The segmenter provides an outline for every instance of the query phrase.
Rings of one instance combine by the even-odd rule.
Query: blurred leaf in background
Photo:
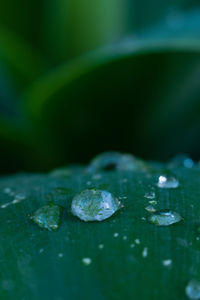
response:
[[[200,150],[199,140],[200,118],[200,87],[199,82],[200,74],[200,7],[197,1],[169,1],[165,3],[158,1],[115,1],[111,0],[103,1],[47,1],[26,3],[21,0],[19,8],[13,0],[1,1],[0,20],[0,65],[2,69],[1,75],[0,110],[0,120],[7,119],[8,111],[14,113],[18,118],[11,117],[11,122],[6,120],[0,131],[0,146],[11,151],[4,151],[2,172],[13,170],[47,170],[53,167],[71,162],[84,162],[96,153],[110,149],[132,152],[147,159],[166,159],[179,152],[186,152],[199,159]]]

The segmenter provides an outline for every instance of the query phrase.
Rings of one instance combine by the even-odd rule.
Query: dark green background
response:
[[[165,160],[178,153],[187,153],[198,161],[200,154],[200,8],[198,1],[152,1],[92,0],[24,1],[2,0],[0,4],[0,154],[1,158],[0,173],[20,171],[43,171],[69,163],[84,163],[97,153],[108,150],[117,150],[129,152],[146,159]]]

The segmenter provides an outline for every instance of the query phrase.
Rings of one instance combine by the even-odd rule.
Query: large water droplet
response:
[[[40,208],[30,217],[32,221],[38,225],[40,227],[46,229],[50,231],[58,229],[58,228],[60,224],[60,218],[63,208],[58,205],[51,203],[48,204]]]
[[[187,295],[189,299],[195,299],[193,300],[197,299],[196,300],[200,299],[200,281],[196,280],[191,280],[186,287],[185,292],[186,290],[186,295]]]
[[[120,204],[118,200],[109,192],[104,190],[90,189],[86,189],[74,197],[71,207],[72,211],[73,214],[82,220],[87,221],[101,221],[108,218],[114,214],[120,207]]]
[[[179,154],[181,155],[178,155],[171,159],[169,163],[168,162],[168,167],[171,168],[182,167],[180,166],[187,168],[192,168],[194,165],[194,161],[188,156],[184,154]]]
[[[171,176],[164,175],[160,175],[158,179],[157,185],[159,188],[174,189],[179,187],[179,182],[175,177]]]
[[[147,164],[143,161],[130,154],[124,154],[117,152],[105,152],[95,157],[91,162],[88,168],[89,173],[90,172],[107,171],[113,170],[117,170],[140,171],[145,171],[149,170]]]
[[[166,226],[171,225],[175,223],[179,222],[183,219],[180,215],[179,213],[169,210],[160,210],[150,216],[149,215],[148,221],[152,223],[159,226]]]

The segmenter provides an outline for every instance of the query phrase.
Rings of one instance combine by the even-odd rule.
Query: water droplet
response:
[[[156,209],[151,205],[147,205],[149,206],[145,207],[145,211],[146,209],[147,211],[153,213],[151,212],[156,212]]]
[[[101,249],[105,248],[104,247],[104,245],[103,244],[99,244],[98,248]]]
[[[145,259],[148,255],[148,248],[146,246],[143,250],[142,255]]]
[[[60,224],[60,218],[63,208],[55,204],[51,203],[48,204],[40,208],[30,217],[32,221],[38,225],[40,227],[49,230],[49,231],[58,229],[58,228]]]
[[[172,160],[168,163],[168,167],[171,168],[175,168],[183,166],[183,167],[188,168],[192,168],[194,166],[194,162],[189,156],[182,154],[184,155],[178,155],[171,159]]]
[[[200,281],[196,280],[191,280],[186,287],[185,291],[187,296],[188,296],[189,299],[193,299],[196,300],[200,299]]]
[[[127,240],[127,236],[123,236],[123,240]]]
[[[130,244],[130,248],[134,248],[135,246],[135,244]]]
[[[86,257],[82,259],[83,264],[86,264],[84,265],[89,266],[92,262],[91,258],[87,257]]]
[[[168,189],[173,188],[178,188],[179,186],[179,182],[175,177],[171,176],[161,175],[158,180],[157,186],[160,188],[164,188]]]
[[[113,215],[120,207],[120,204],[118,200],[110,193],[108,191],[95,189],[86,189],[74,197],[71,207],[72,211],[73,214],[82,220],[87,221],[101,221],[106,219]]]
[[[88,168],[89,173],[90,172],[107,171],[115,170],[142,171],[147,171],[148,167],[146,163],[130,154],[124,154],[117,152],[105,152],[95,157],[91,162]]]
[[[118,237],[119,235],[119,233],[114,233],[113,235],[114,237]]]
[[[139,239],[135,239],[135,243],[139,245],[140,244],[140,240]]]
[[[44,249],[42,247],[39,251],[40,254],[44,252]]]
[[[156,195],[155,192],[148,192],[146,193],[145,193],[144,197],[148,199],[155,199]]]
[[[148,202],[150,203],[149,204],[153,205],[157,205],[157,201],[153,200]]]
[[[58,256],[60,258],[64,257],[63,256],[63,253],[59,253]]]
[[[162,261],[163,265],[164,266],[168,267],[171,266],[172,262],[172,260],[171,259],[167,259]]]
[[[171,225],[175,223],[179,222],[183,219],[180,215],[179,213],[169,210],[161,210],[153,214],[148,218],[149,222],[150,222],[156,225],[161,226],[166,226]]]

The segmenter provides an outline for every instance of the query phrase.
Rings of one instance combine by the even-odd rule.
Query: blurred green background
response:
[[[200,159],[200,2],[193,0],[171,0],[167,1],[129,0],[56,0],[28,0],[1,0],[0,7],[0,172],[5,173],[21,171],[46,171],[70,163],[84,163],[97,153],[108,150],[116,150],[130,152],[145,159],[165,160],[178,153],[187,153],[195,159]]]

